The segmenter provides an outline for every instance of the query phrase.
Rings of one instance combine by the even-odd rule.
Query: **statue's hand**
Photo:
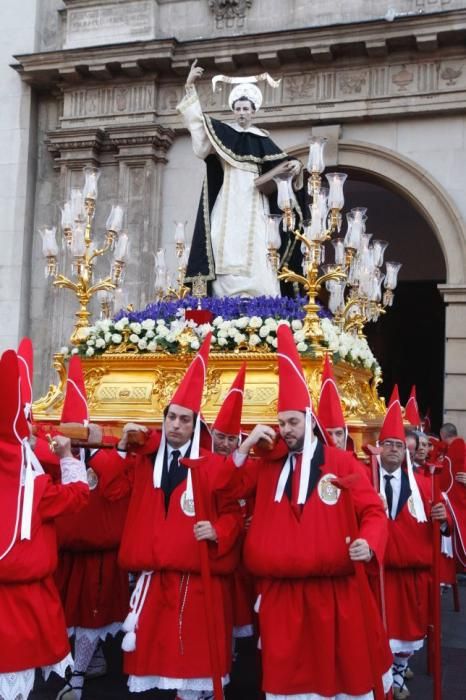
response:
[[[197,66],[197,59],[195,59],[192,64],[190,70],[189,74],[186,81],[186,86],[194,85],[197,80],[202,77],[204,71],[203,67]]]

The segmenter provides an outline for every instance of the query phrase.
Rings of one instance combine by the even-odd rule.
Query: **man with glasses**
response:
[[[410,457],[406,449],[404,428],[398,391],[395,387],[380,434],[379,443],[381,449],[379,471],[379,484],[375,485],[384,501],[389,527],[389,537],[385,557],[385,596],[388,634],[394,658],[393,669],[393,688],[395,700],[403,700],[410,695],[405,679],[412,676],[407,667],[410,656],[423,646],[429,619],[429,589],[431,578],[433,543],[432,520],[441,521],[444,532],[448,530],[447,515],[444,503],[437,503],[431,506],[431,483],[423,474],[414,474]],[[371,577],[376,590],[376,577]]]

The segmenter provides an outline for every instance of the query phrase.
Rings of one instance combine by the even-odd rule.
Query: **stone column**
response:
[[[466,369],[465,365],[466,349],[466,285],[459,285],[443,284],[438,286],[446,305],[445,354],[444,420],[455,424],[460,435],[466,436]]]
[[[125,207],[127,215],[126,225],[131,243],[131,258],[127,268],[125,287],[128,300],[136,308],[142,308],[153,299],[154,269],[154,253],[160,245],[161,231],[162,189],[162,170],[167,161],[167,152],[173,141],[174,135],[173,130],[154,124],[113,127],[108,128],[109,142],[117,151],[115,158],[118,165],[118,201]]]

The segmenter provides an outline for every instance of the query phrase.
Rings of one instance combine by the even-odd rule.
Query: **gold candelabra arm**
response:
[[[102,280],[90,287],[87,291],[87,295],[89,300],[93,295],[102,290],[107,291],[111,291],[117,288],[110,276]]]
[[[282,270],[278,275],[278,279],[286,281],[296,282],[304,287],[307,291],[309,288],[309,281],[303,276],[290,270],[287,266],[283,266]]]
[[[107,252],[110,249],[114,242],[116,237],[116,233],[112,230],[107,231],[105,243],[102,248],[95,249],[91,255],[87,256],[88,263],[92,263],[96,258],[101,256]]]
[[[317,278],[315,284],[317,289],[319,290],[323,283],[330,280],[341,281],[346,280],[346,275],[340,268],[336,268],[336,269],[327,273]]]
[[[53,282],[53,285],[59,288],[65,288],[69,289],[77,294],[78,294],[78,290],[79,284],[75,283],[71,280],[59,273]]]

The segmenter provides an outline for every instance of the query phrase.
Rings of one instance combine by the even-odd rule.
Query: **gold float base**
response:
[[[120,427],[130,420],[156,426],[161,424],[164,409],[182,378],[193,356],[184,354],[171,355],[162,353],[146,354],[106,354],[82,360],[91,421]],[[274,424],[276,420],[278,379],[276,353],[215,352],[210,355],[202,409],[203,415],[208,423],[213,421],[232,382],[242,363],[247,360],[247,369],[243,413],[243,424],[247,430],[259,422]],[[354,441],[356,450],[360,454],[362,444],[375,441],[385,412],[385,402],[377,394],[377,382],[370,371],[341,362],[333,367],[351,435]],[[60,420],[66,376],[65,356],[58,354],[54,356],[54,366],[59,376],[59,384],[50,386],[48,394],[33,404],[34,417],[37,421],[53,423]],[[323,360],[302,357],[303,367],[314,405],[317,405],[320,389]]]

